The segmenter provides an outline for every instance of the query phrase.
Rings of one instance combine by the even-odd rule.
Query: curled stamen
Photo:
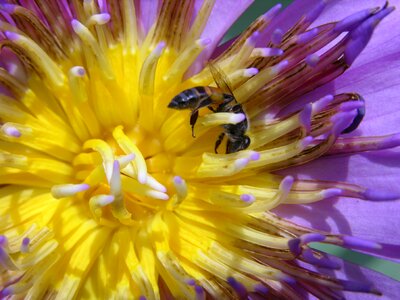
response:
[[[51,189],[51,193],[53,197],[57,199],[66,197],[70,197],[75,195],[88,189],[89,189],[89,185],[87,184],[64,184],[62,185],[54,185]]]
[[[351,65],[365,47],[369,41],[375,28],[380,21],[394,10],[394,7],[389,7],[383,9],[379,12],[373,15],[362,23],[355,29],[351,32],[350,37],[350,41],[346,45],[344,53],[346,64]]]
[[[166,45],[165,41],[157,44],[157,45],[144,62],[140,72],[139,81],[139,89],[142,95],[153,95],[154,91],[155,78],[155,74],[158,61]]]
[[[207,38],[203,39],[200,39],[195,42],[185,49],[178,57],[163,77],[163,81],[170,82],[174,80],[181,80],[183,75],[198,56],[202,52],[205,47],[211,43],[211,40]]]
[[[320,112],[326,108],[334,99],[334,96],[332,95],[327,95],[318,100],[313,103],[312,104],[312,114],[314,115]]]
[[[89,201],[89,205],[91,212],[97,217],[95,218],[100,218],[101,216],[101,208],[102,208],[110,204],[114,201],[115,197],[112,195],[97,195],[92,197],[91,197]]]

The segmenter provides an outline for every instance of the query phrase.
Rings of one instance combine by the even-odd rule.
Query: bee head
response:
[[[234,153],[248,148],[251,142],[251,140],[247,135],[243,135],[241,138],[237,139],[234,141],[228,141],[227,145],[227,149],[226,153]]]

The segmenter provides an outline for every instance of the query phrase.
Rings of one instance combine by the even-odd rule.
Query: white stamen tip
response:
[[[330,188],[322,191],[322,196],[325,198],[329,198],[338,196],[342,194],[343,190],[339,188]]]
[[[115,197],[112,195],[96,195],[98,196],[93,196],[95,197],[95,201],[98,206],[102,207],[106,206],[110,204],[114,201]]]
[[[308,136],[304,138],[300,143],[301,147],[304,148],[311,144],[314,139],[312,138],[314,137]]]
[[[278,65],[273,66],[273,70],[275,73],[279,73],[280,72],[284,69],[289,65],[289,61],[288,60],[284,60],[277,64]]]
[[[74,31],[74,32],[78,32],[82,30],[84,27],[84,25],[82,23],[75,19],[74,19],[71,21],[71,25]]]
[[[165,193],[167,190],[167,188],[163,185],[160,183],[154,178],[149,175],[147,177],[147,185],[155,190],[159,191],[160,192]]]
[[[138,176],[138,181],[142,184],[146,184],[147,182],[148,177],[147,176],[147,172],[140,170],[139,169]]]
[[[230,118],[229,123],[236,124],[243,121],[246,118],[244,114],[242,113],[234,113],[236,114],[232,114]]]
[[[77,77],[81,77],[85,76],[86,72],[84,68],[81,66],[75,66],[71,68],[70,71],[71,74]]]
[[[57,199],[66,197],[73,196],[78,193],[86,190],[90,188],[88,184],[66,184],[64,185],[56,185],[51,188],[51,193],[53,197]]]
[[[203,38],[196,41],[196,42],[199,46],[203,48],[204,47],[210,44],[213,41],[209,38]]]
[[[152,198],[153,198],[161,200],[168,200],[169,198],[170,197],[166,194],[158,191],[153,190],[149,190],[151,191],[146,192],[146,195]]]
[[[120,165],[121,170],[122,169],[126,167],[129,163],[135,159],[135,154],[131,153],[123,156],[118,157],[118,161]]]
[[[251,194],[242,194],[241,196],[240,194],[240,199],[245,202],[250,203],[255,201],[255,197]]]
[[[256,68],[247,68],[249,69],[245,69],[243,74],[244,74],[245,77],[251,77],[259,73],[259,70]]]
[[[244,169],[242,168],[246,167],[250,160],[247,158],[238,158],[240,159],[236,159],[234,163],[235,164],[235,168],[239,170]]]
[[[11,125],[5,124],[1,127],[1,128],[5,135],[12,137],[16,137],[17,138],[21,136],[21,132],[15,127]]]
[[[166,42],[162,41],[160,42],[159,42],[153,51],[153,53],[156,57],[161,56],[161,55],[163,51],[166,46]]]
[[[109,22],[111,18],[109,14],[107,13],[102,13],[100,14],[96,14],[91,16],[88,23],[93,24],[101,25],[105,24]]]

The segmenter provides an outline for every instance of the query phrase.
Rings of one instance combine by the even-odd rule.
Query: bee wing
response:
[[[209,61],[208,66],[211,74],[218,87],[225,93],[234,96],[232,89],[230,87],[231,85],[225,73],[215,64]]]

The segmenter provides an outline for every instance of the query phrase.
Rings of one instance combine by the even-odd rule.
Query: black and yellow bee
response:
[[[217,88],[209,86],[198,86],[183,91],[172,99],[168,106],[170,108],[180,110],[187,109],[191,110],[190,123],[192,130],[192,136],[195,137],[194,132],[194,126],[196,123],[199,113],[199,109],[206,107],[215,113],[223,112],[236,113],[241,113],[246,115],[241,104],[237,102],[227,82],[226,76],[216,66],[209,62],[208,66],[213,77],[217,85]],[[226,124],[222,125],[224,132],[220,134],[215,144],[214,151],[216,153],[225,136],[227,136],[226,153],[233,153],[248,148],[251,142],[250,138],[245,134],[248,128],[248,122],[245,116],[244,120],[236,124]]]

